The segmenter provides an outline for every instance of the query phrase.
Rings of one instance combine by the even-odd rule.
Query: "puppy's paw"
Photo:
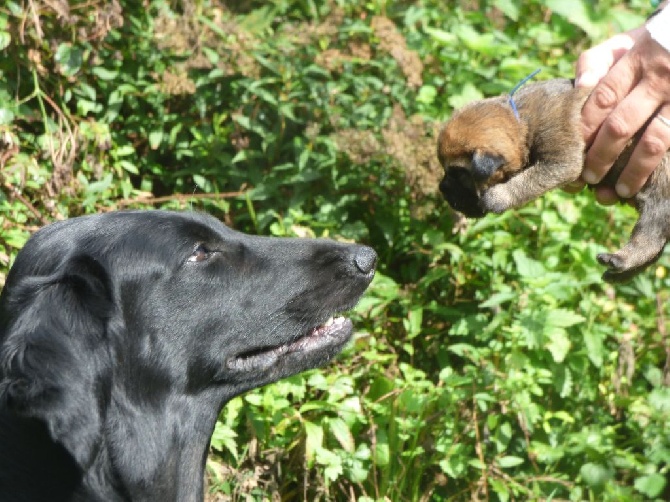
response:
[[[596,258],[598,262],[602,265],[606,266],[610,269],[614,271],[621,271],[624,267],[624,260],[617,254],[603,253],[599,253]]]
[[[647,264],[640,266],[635,266],[628,264],[625,258],[621,256],[621,252],[613,254],[605,253],[601,253],[597,255],[597,261],[602,265],[608,267],[608,270],[604,273],[602,277],[605,282],[612,283],[623,283],[629,281],[643,269],[645,268]]]
[[[500,214],[514,206],[513,201],[505,187],[501,185],[496,185],[487,190],[481,197],[481,206],[486,212],[490,212]]]
[[[633,269],[621,272],[617,272],[610,270],[606,271],[602,276],[603,281],[612,284],[620,284],[625,283],[633,279],[641,270]]]

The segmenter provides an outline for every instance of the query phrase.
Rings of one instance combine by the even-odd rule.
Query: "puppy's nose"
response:
[[[374,271],[376,264],[377,259],[377,255],[375,251],[371,248],[366,246],[358,246],[357,250],[355,251],[354,260],[357,269],[362,273],[367,275]]]

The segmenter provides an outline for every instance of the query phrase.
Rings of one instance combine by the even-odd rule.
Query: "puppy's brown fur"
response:
[[[570,80],[558,79],[530,84],[520,89],[514,96],[520,118],[515,116],[507,95],[475,102],[457,111],[441,132],[438,139],[438,157],[446,173],[439,188],[452,207],[470,217],[480,217],[489,212],[498,213],[521,206],[550,190],[576,180],[582,172],[585,146],[580,129],[580,113],[589,91],[575,88]],[[640,215],[629,242],[618,253],[597,255],[599,262],[609,268],[603,277],[612,283],[627,280],[659,258],[670,235],[670,153],[663,160],[642,189],[632,200]],[[613,186],[639,139],[639,133],[629,144],[601,183]]]

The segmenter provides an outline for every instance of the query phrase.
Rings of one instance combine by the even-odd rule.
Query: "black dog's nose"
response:
[[[366,246],[359,246],[355,253],[354,262],[358,270],[364,274],[368,274],[375,270],[376,263],[377,259],[377,255],[375,251],[371,248]]]

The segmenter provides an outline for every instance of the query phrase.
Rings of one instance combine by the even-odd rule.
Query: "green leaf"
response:
[[[553,309],[547,312],[546,321],[546,326],[565,328],[582,323],[586,320],[583,316],[567,309]]]
[[[109,172],[104,178],[98,181],[93,182],[87,185],[86,190],[87,194],[98,194],[103,192],[110,188],[113,180],[113,175]]]
[[[518,21],[520,11],[519,4],[511,0],[494,0],[494,5],[501,11],[509,18],[514,21]]]
[[[436,41],[442,44],[447,45],[453,45],[457,43],[458,39],[454,33],[447,31],[435,28],[425,26],[424,30],[428,35]]]
[[[322,449],[324,434],[322,426],[306,420],[303,425],[304,425],[306,435],[305,448],[305,457],[309,463],[314,461],[318,452]]]
[[[459,356],[463,357],[467,357],[473,360],[478,359],[479,350],[473,346],[469,344],[461,343],[451,344],[448,346],[448,350]]]
[[[483,462],[478,459],[475,458],[468,461],[468,464],[472,467],[479,470],[483,470],[487,467],[486,466]]]
[[[126,160],[118,160],[118,165],[124,169],[126,171],[133,174],[139,174],[139,170],[137,166],[131,162]]]
[[[391,461],[390,448],[388,436],[384,429],[377,429],[375,439],[375,446],[373,456],[374,462],[376,465],[381,467],[389,465]]]
[[[354,438],[347,424],[340,418],[329,418],[328,421],[329,430],[335,437],[344,450],[350,452],[354,452],[355,448],[355,443]]]
[[[590,486],[596,488],[602,486],[613,478],[613,473],[612,469],[601,464],[593,463],[585,463],[580,469],[580,474],[586,483]]]
[[[498,496],[500,502],[508,502],[510,497],[509,489],[504,481],[493,478],[489,478],[488,482],[493,490]]]
[[[466,82],[460,91],[451,92],[447,100],[450,106],[455,109],[458,109],[472,102],[482,99],[484,94],[471,82]]]
[[[485,301],[479,304],[479,308],[491,308],[500,305],[509,301],[514,300],[518,298],[518,292],[500,292],[492,295]]]
[[[76,105],[77,109],[77,113],[82,116],[86,116],[91,112],[95,113],[100,112],[103,108],[101,104],[82,98],[77,100]]]
[[[9,32],[4,31],[0,31],[0,50],[3,50],[9,46],[11,42],[11,36]]]
[[[356,483],[361,483],[365,481],[369,474],[369,462],[366,461],[370,458],[370,452],[367,445],[362,444],[351,458],[347,461],[347,471],[349,479]]]
[[[325,466],[324,475],[328,481],[335,481],[343,472],[342,459],[336,454],[324,448],[318,448],[316,455],[316,462],[321,465]]]
[[[403,320],[403,323],[407,333],[407,338],[412,339],[421,334],[423,315],[423,307],[416,307],[411,309],[408,313],[407,318]]]
[[[125,144],[127,145],[122,145],[117,147],[114,151],[113,153],[118,157],[120,157],[134,155],[136,152],[135,148],[130,144]]]
[[[70,43],[61,43],[57,49],[54,57],[56,62],[60,65],[59,67],[60,73],[68,77],[72,77],[80,71],[83,60],[83,51],[78,47],[74,46]]]
[[[666,485],[666,479],[663,475],[656,473],[649,475],[636,478],[634,482],[634,486],[637,491],[649,498],[655,498],[661,495]]]
[[[463,23],[454,28],[454,33],[468,49],[490,56],[506,54],[512,52],[514,48],[510,45],[503,42],[490,31],[478,31],[473,26]]]
[[[566,19],[571,23],[579,27],[588,35],[593,39],[597,39],[601,36],[602,30],[599,26],[594,23],[589,12],[589,2],[582,0],[545,0],[544,3],[554,13]]]
[[[418,94],[416,98],[416,101],[425,105],[430,105],[434,102],[438,95],[437,89],[433,86],[427,85],[423,85],[420,89]]]
[[[109,70],[105,68],[101,67],[95,67],[91,70],[94,75],[102,80],[107,81],[113,80],[118,77],[118,71],[114,70]]]
[[[497,460],[498,465],[503,468],[510,468],[515,467],[524,463],[524,459],[519,457],[513,456],[504,456]]]
[[[211,440],[211,445],[212,447],[221,451],[227,449],[238,460],[238,453],[237,444],[235,440],[237,437],[237,433],[227,425],[220,421],[217,421]]]
[[[261,395],[257,393],[251,393],[244,396],[244,399],[251,404],[255,406],[261,406],[263,401],[263,399]]]
[[[15,115],[10,109],[6,108],[0,108],[0,125],[8,125],[12,123],[15,117]]]
[[[519,275],[525,278],[535,278],[540,277],[546,274],[546,270],[542,264],[536,260],[529,258],[523,249],[517,249],[513,251],[512,255],[516,265],[517,271]]]
[[[649,395],[649,404],[658,411],[664,413],[670,413],[670,388],[666,387],[660,387],[652,390]]]
[[[597,331],[592,329],[588,330],[584,330],[582,334],[588,358],[595,367],[598,368],[602,367],[605,355],[605,349],[603,341],[604,335]]]
[[[455,479],[462,478],[466,474],[468,465],[466,461],[466,456],[461,453],[457,453],[449,456],[446,460],[443,460],[439,462],[440,467],[446,474]]]
[[[562,363],[570,350],[571,343],[566,331],[564,329],[556,328],[547,333],[546,331],[545,334],[548,340],[545,346],[547,350],[549,350],[553,358],[556,363]]]
[[[156,130],[149,133],[149,143],[152,150],[154,150],[158,149],[162,141],[163,137],[163,131],[161,130]]]

